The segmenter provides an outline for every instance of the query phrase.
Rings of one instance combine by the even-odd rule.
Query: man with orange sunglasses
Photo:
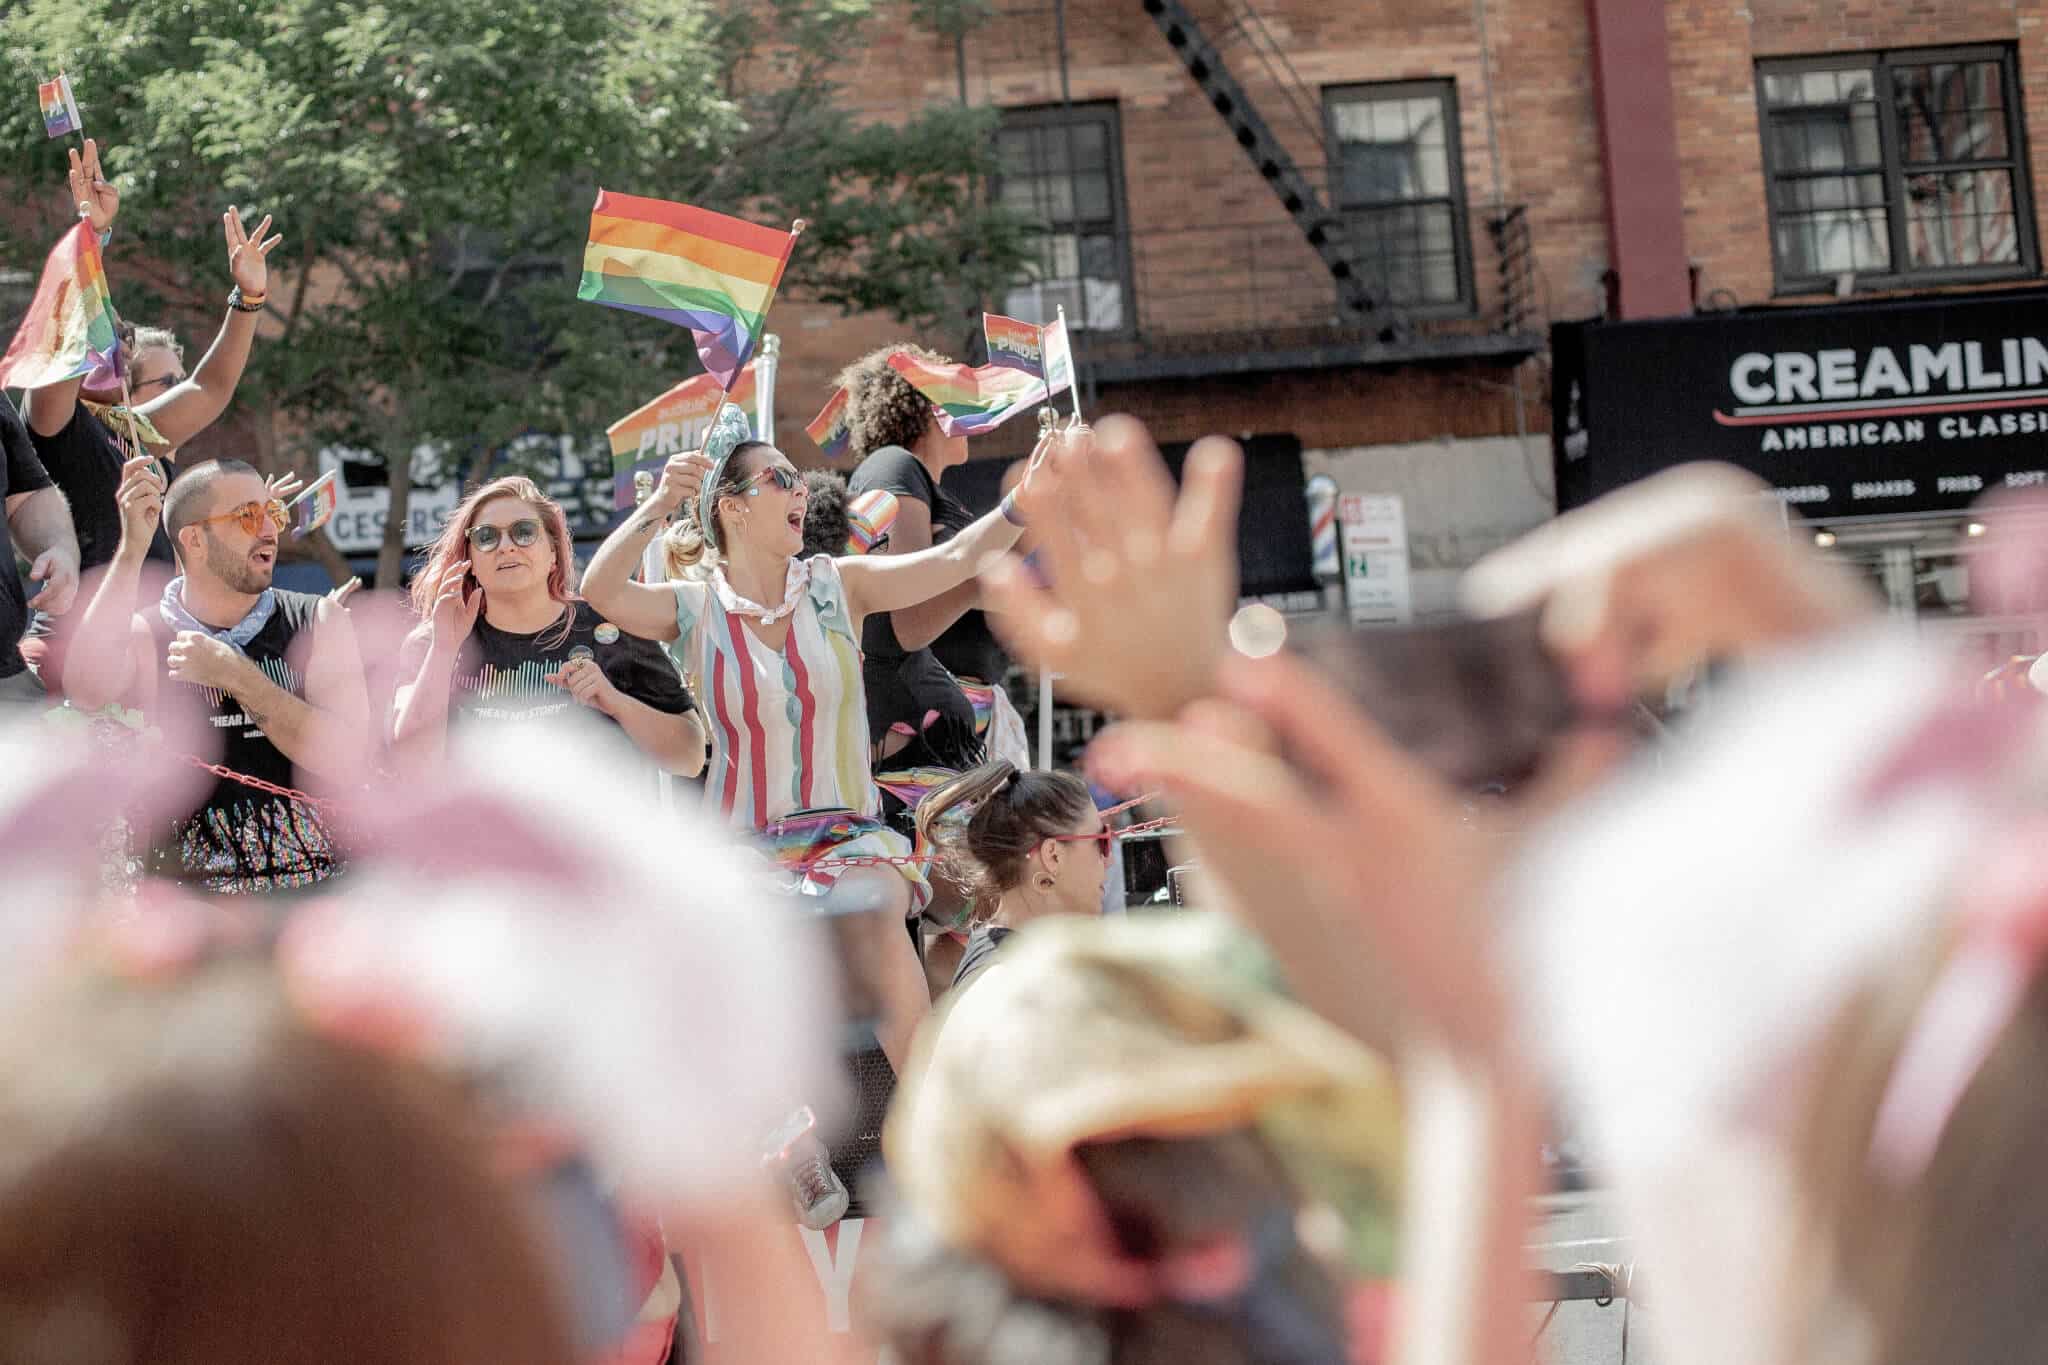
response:
[[[152,849],[158,872],[229,892],[277,890],[321,881],[342,863],[320,806],[273,790],[354,775],[368,751],[368,701],[362,666],[347,614],[320,596],[277,588],[271,584],[286,513],[255,468],[235,460],[208,461],[185,471],[166,489],[154,459],[128,460],[116,498],[122,516],[119,547],[83,618],[64,666],[63,684],[73,705],[90,710],[113,702],[135,707],[152,719],[178,710],[200,716],[218,744],[202,757],[238,775],[218,778],[200,806]],[[157,601],[137,609],[141,567],[160,520],[170,536],[181,571]]]

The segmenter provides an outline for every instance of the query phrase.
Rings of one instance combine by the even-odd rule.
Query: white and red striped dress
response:
[[[788,853],[789,843],[779,838],[781,823],[803,812],[835,811],[852,813],[830,851],[835,856],[905,856],[911,852],[909,841],[880,822],[880,798],[872,776],[858,637],[835,561],[823,555],[791,563],[787,592],[801,592],[782,651],[773,650],[754,635],[722,580],[676,580],[678,638],[668,648],[693,685],[710,730],[711,754],[705,775],[706,802],[734,826],[764,834],[779,853]],[[921,868],[900,868],[912,885],[915,910],[930,897]],[[807,871],[810,881],[828,886],[833,879],[829,866]]]

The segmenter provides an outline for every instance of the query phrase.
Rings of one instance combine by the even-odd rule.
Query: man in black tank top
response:
[[[152,855],[159,872],[223,892],[268,891],[316,883],[340,869],[341,859],[321,807],[256,786],[304,787],[309,777],[339,778],[357,770],[368,749],[368,702],[361,664],[347,614],[323,598],[271,586],[284,515],[254,468],[239,461],[209,461],[186,471],[167,489],[154,459],[127,461],[117,497],[122,525],[119,549],[87,610],[64,666],[63,684],[72,703],[85,711],[120,702],[154,718],[178,712],[196,715],[215,742],[205,758],[255,782],[220,777],[197,807],[157,834]],[[156,602],[137,601],[141,568],[159,519],[170,534],[182,572]]]

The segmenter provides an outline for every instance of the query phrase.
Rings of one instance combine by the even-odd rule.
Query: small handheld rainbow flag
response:
[[[900,504],[895,494],[885,489],[873,489],[854,498],[848,508],[849,532],[846,553],[852,555],[869,553],[888,536],[900,511]]]
[[[1044,326],[997,314],[984,313],[984,330],[990,365],[1016,369],[1047,382],[1046,399],[1071,388],[1073,375],[1072,358],[1064,316]]]
[[[593,211],[578,299],[661,318],[692,329],[706,371],[716,376],[721,388],[730,391],[763,333],[764,320],[802,225],[787,233],[686,205],[600,190]]]
[[[118,321],[113,307],[96,234],[83,218],[63,236],[50,253],[27,312],[0,363],[0,387],[32,389],[82,377],[88,389],[119,386],[122,371]]]
[[[337,510],[339,498],[338,471],[330,470],[301,492],[289,505],[294,521],[292,533],[294,539],[300,539],[325,525]]]
[[[726,393],[715,374],[699,374],[681,382],[608,427],[616,508],[623,510],[634,505],[634,473],[645,470],[657,474],[670,456],[699,448],[722,399],[745,408],[753,405],[756,388],[756,367],[751,361],[740,373],[738,381]]]
[[[822,409],[805,427],[806,432],[828,458],[836,460],[844,458],[850,447],[851,435],[849,420],[850,395],[844,386],[838,388]]]
[[[56,79],[39,84],[38,97],[47,137],[55,138],[82,131],[82,120],[76,106],[68,75],[60,74]]]
[[[974,436],[990,431],[1044,397],[1045,383],[1020,370],[994,364],[980,367],[930,364],[909,352],[899,351],[889,357],[889,364],[938,408],[940,425],[947,435]]]

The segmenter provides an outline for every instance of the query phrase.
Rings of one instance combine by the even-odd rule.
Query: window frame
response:
[[[1018,129],[1062,129],[1100,121],[1104,129],[1111,216],[1108,229],[1117,254],[1117,278],[1122,295],[1122,316],[1117,327],[1097,326],[1069,316],[1069,328],[1077,334],[1104,337],[1128,337],[1139,332],[1131,222],[1125,177],[1120,101],[1112,99],[1000,108],[997,134]],[[1081,239],[1092,234],[1082,224],[1101,222],[1074,217],[1064,225],[1049,219],[1043,227],[1047,238],[1068,234],[1075,238],[1077,273],[1081,268]],[[1001,204],[1005,179],[999,146],[989,188],[991,204]],[[1085,272],[1075,276],[1085,310]],[[1078,214],[1078,197],[1072,206]]]
[[[1766,94],[1766,77],[1826,70],[1866,70],[1872,72],[1879,136],[1879,166],[1884,189],[1891,268],[1882,272],[1853,272],[1856,293],[2020,280],[2040,275],[2040,238],[2034,212],[2024,97],[2015,43],[1978,43],[1927,47],[1893,48],[1808,56],[1758,58],[1754,64],[1754,87],[1775,298],[1835,292],[1841,272],[1824,275],[1791,274],[1787,269],[1779,243],[1780,210],[1776,191],[1781,181],[1801,178],[1798,172],[1782,171],[1777,163],[1772,106]],[[2006,158],[2012,169],[2014,222],[2019,238],[2019,259],[2013,263],[1918,270],[1900,264],[1910,259],[1905,162],[1892,71],[1897,67],[1989,61],[1999,63],[2008,145]],[[1910,168],[1915,175],[1976,168],[1993,163],[1934,163]]]
[[[1451,208],[1458,296],[1454,301],[1399,303],[1384,299],[1385,306],[1405,316],[1424,318],[1468,317],[1477,315],[1478,301],[1474,268],[1469,199],[1465,176],[1461,114],[1456,77],[1446,76],[1384,81],[1333,83],[1321,87],[1327,166],[1326,180],[1333,210],[1348,226],[1352,212],[1412,205],[1446,204]],[[1445,121],[1448,195],[1348,203],[1342,193],[1342,143],[1337,132],[1336,108],[1341,103],[1418,98],[1437,97]]]

